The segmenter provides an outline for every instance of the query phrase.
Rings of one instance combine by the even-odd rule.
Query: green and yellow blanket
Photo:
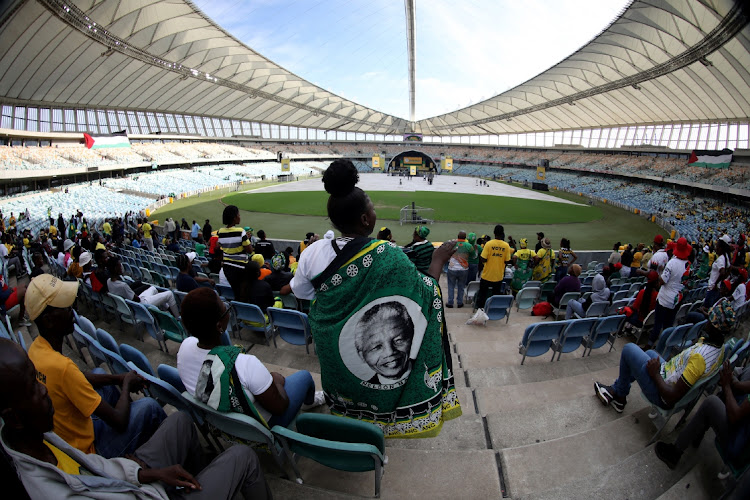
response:
[[[412,438],[433,437],[439,434],[443,421],[461,416],[461,410],[455,389],[440,288],[436,280],[419,272],[400,249],[388,241],[368,241],[362,249],[317,288],[309,317],[320,361],[323,389],[332,402],[331,410],[333,414],[371,422],[381,427],[386,437]]]

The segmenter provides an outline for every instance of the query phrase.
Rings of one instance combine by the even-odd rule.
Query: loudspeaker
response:
[[[532,189],[535,190],[544,191],[548,191],[548,185],[545,183],[532,182]]]

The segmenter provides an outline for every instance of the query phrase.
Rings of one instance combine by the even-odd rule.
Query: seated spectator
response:
[[[703,332],[706,336],[666,362],[655,350],[644,351],[633,343],[626,344],[623,348],[620,359],[619,376],[612,386],[607,386],[595,381],[595,394],[605,406],[610,405],[618,412],[622,412],[626,404],[632,381],[637,381],[643,393],[651,403],[665,409],[670,409],[701,379],[711,376],[719,370],[724,358],[723,335],[730,330],[735,320],[734,312],[729,302],[725,300],[717,303],[718,307],[713,308],[707,325]]]
[[[75,246],[72,251],[73,259],[67,271],[67,276],[73,278],[78,279],[83,278],[83,270],[80,264],[80,259],[83,249],[79,246]]]
[[[655,447],[656,455],[672,469],[676,468],[683,454],[689,446],[698,447],[708,429],[713,429],[723,451],[730,461],[738,460],[746,464],[748,459],[748,441],[750,437],[750,367],[745,368],[738,379],[734,378],[728,361],[725,361],[720,374],[720,385],[722,392],[718,395],[710,395],[702,403],[689,422],[680,432],[674,444],[659,441]]]
[[[596,274],[592,283],[592,294],[584,300],[581,298],[577,300],[572,300],[568,302],[566,310],[566,319],[572,319],[576,313],[580,317],[585,316],[585,311],[595,302],[609,302],[610,298],[610,289],[606,286],[606,282],[604,278],[601,274]]]
[[[111,257],[107,263],[110,277],[107,283],[109,293],[111,293],[135,302],[140,302],[158,307],[167,306],[174,317],[179,319],[179,309],[176,304],[174,294],[170,291],[159,292],[154,286],[138,283],[133,283],[139,293],[137,295],[131,286],[124,282],[120,279],[123,273],[123,269],[119,257]]]
[[[207,247],[204,241],[204,240],[203,236],[199,236],[196,240],[194,247],[196,255],[204,258],[206,250]]]
[[[251,261],[255,262],[259,266],[260,274],[258,279],[262,280],[269,275],[270,275],[271,271],[266,264],[266,262],[261,254],[256,253],[251,256]]]
[[[284,270],[286,263],[285,255],[281,253],[276,253],[271,260],[271,273],[264,278],[263,278],[271,287],[272,291],[278,291],[290,282],[293,276],[291,273]]]
[[[172,252],[176,253],[180,253],[181,251],[180,247],[176,240],[173,238],[171,238],[166,246],[166,249]]]
[[[259,240],[254,246],[255,251],[263,256],[265,261],[269,261],[273,256],[275,252],[274,246],[271,242],[266,239],[266,234],[264,230],[259,230],[257,234]]]
[[[246,303],[257,305],[265,314],[268,307],[274,306],[274,298],[272,289],[270,284],[260,278],[260,268],[257,262],[251,261],[246,265],[244,274],[240,289],[241,293],[236,300]]]
[[[380,240],[393,241],[392,233],[390,229],[384,226],[380,228],[380,230],[377,235],[376,239]]]
[[[234,498],[236,493],[242,492],[244,498],[264,499],[271,498],[257,456],[251,448],[241,445],[232,446],[204,467],[208,460],[203,453],[196,429],[189,415],[177,412],[167,418],[151,437],[126,458],[108,459],[98,454],[87,454],[72,446],[55,432],[57,415],[62,410],[51,399],[51,391],[37,380],[39,371],[22,349],[12,341],[0,339],[0,378],[5,382],[0,389],[0,414],[2,418],[2,443],[4,450],[13,462],[26,491],[31,498],[70,498],[74,497],[119,498],[181,498],[188,492],[190,498]]]
[[[581,288],[581,283],[578,277],[582,271],[581,266],[577,264],[569,266],[568,274],[558,282],[554,289],[551,301],[553,306],[558,307],[561,299],[564,294],[570,292],[580,292]]]
[[[28,349],[29,357],[34,364],[37,378],[45,385],[55,409],[54,426],[57,434],[71,446],[85,453],[97,453],[107,458],[120,457],[133,452],[151,436],[166,416],[160,405],[153,398],[142,398],[136,401],[131,401],[130,393],[140,391],[144,386],[144,381],[134,372],[112,376],[99,369],[84,374],[71,359],[62,354],[63,339],[74,330],[73,304],[78,290],[78,282],[64,282],[46,273],[34,279],[29,285],[25,300],[29,316],[36,324],[39,334]]]
[[[44,264],[44,260],[42,254],[39,252],[35,252],[32,257],[32,261],[34,265],[31,272],[30,277],[32,279],[40,275],[45,273],[43,268]]]
[[[6,268],[9,266],[14,266],[18,278],[25,274],[25,270],[21,263],[20,259],[16,252],[12,251],[13,247],[10,236],[9,234],[5,233],[2,237],[3,244],[0,244],[0,257],[2,257],[3,263]]]
[[[105,250],[100,249],[95,251],[93,255],[93,259],[96,264],[96,268],[88,274],[88,278],[93,290],[94,291],[103,294],[108,293],[108,282],[110,275],[107,266],[109,258],[109,253]],[[84,265],[84,274],[86,274],[85,269],[86,269]]]
[[[647,276],[647,282],[645,287],[639,291],[633,304],[627,306],[624,310],[627,322],[636,327],[640,328],[650,312],[654,310],[656,306],[659,287],[659,276],[656,270],[650,270]]]
[[[324,400],[322,392],[315,392],[314,382],[309,372],[299,371],[285,378],[276,372],[271,372],[254,356],[235,352],[233,364],[246,395],[264,421],[271,427],[275,425],[288,426],[305,403],[310,407],[322,404]],[[204,288],[199,288],[189,293],[182,301],[182,321],[190,336],[181,343],[177,356],[177,367],[182,381],[189,393],[201,400],[209,388],[199,386],[199,379],[206,356],[221,345],[220,335],[227,329],[229,318],[229,309],[214,291]],[[221,391],[228,391],[230,387],[222,386]],[[230,351],[239,348],[225,346]]]
[[[175,260],[180,271],[176,279],[176,287],[178,291],[187,293],[199,287],[198,282],[191,276],[192,267],[190,259],[185,255],[178,255]]]
[[[18,283],[16,287],[10,288],[5,281],[4,273],[0,273],[0,314],[4,318],[8,310],[19,304],[19,326],[31,327],[31,323],[25,314],[26,310],[24,300],[27,288],[26,284]]]

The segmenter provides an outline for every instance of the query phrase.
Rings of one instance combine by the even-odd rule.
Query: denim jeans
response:
[[[271,428],[275,425],[279,425],[286,427],[294,420],[303,403],[310,404],[314,402],[315,389],[315,385],[311,375],[308,371],[301,370],[285,378],[284,388],[289,400],[289,404],[286,411],[281,415],[271,417],[268,423]]]
[[[585,312],[583,308],[583,303],[576,300],[570,300],[567,305],[566,310],[566,314],[565,319],[568,320],[573,318],[576,313],[581,317],[585,317]]]
[[[476,264],[471,264],[470,262],[468,270],[467,283],[477,280],[478,272],[478,263]]]
[[[456,299],[459,305],[463,305],[464,288],[468,274],[468,270],[456,271],[452,270],[448,270],[447,276],[448,290],[448,304],[453,306],[454,300],[454,288],[457,288],[457,295]]]
[[[127,454],[132,453],[152,436],[166,416],[164,411],[157,401],[149,397],[145,397],[130,403],[129,422],[125,432],[120,433],[96,416],[91,417],[94,424],[94,444],[97,454],[107,458],[121,457]],[[104,401],[115,407],[120,396],[119,388],[115,386],[106,386],[97,390]],[[98,373],[105,373],[100,368]]]
[[[616,395],[624,397],[628,395],[633,381],[637,381],[643,393],[651,403],[662,407],[661,398],[658,392],[657,387],[647,372],[646,365],[649,360],[653,358],[659,358],[662,363],[666,362],[653,350],[644,351],[632,342],[624,346],[621,354],[619,376],[612,386]]]
[[[673,326],[675,318],[677,312],[677,308],[671,309],[663,306],[657,302],[654,315],[654,324],[649,337],[649,345],[655,345],[663,329]]]

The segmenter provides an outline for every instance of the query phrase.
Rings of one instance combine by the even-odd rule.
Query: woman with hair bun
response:
[[[313,300],[310,312],[310,323],[320,362],[322,383],[332,414],[371,421],[382,429],[386,437],[433,437],[439,434],[443,421],[461,416],[461,408],[455,391],[440,288],[437,282],[441,269],[455,250],[455,241],[448,241],[435,250],[427,274],[421,273],[395,244],[388,241],[370,239],[377,220],[372,202],[364,191],[356,186],[360,176],[350,160],[335,160],[323,174],[325,189],[330,195],[327,205],[328,217],[342,236],[332,240],[325,239],[312,243],[300,258],[297,271],[289,286],[298,298]],[[409,322],[408,335],[402,334],[406,327]],[[403,322],[406,313],[411,321]]]

